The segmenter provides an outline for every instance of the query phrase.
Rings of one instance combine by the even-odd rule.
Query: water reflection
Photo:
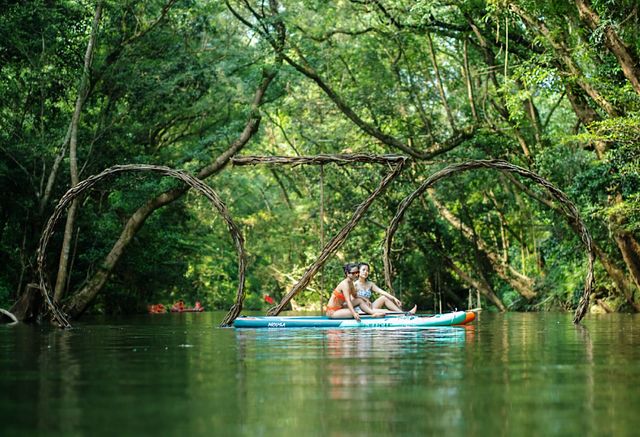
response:
[[[20,326],[0,328],[0,387],[6,398],[0,405],[2,435],[54,434],[59,435],[109,434],[115,427],[124,434],[203,435],[222,433],[234,435],[307,434],[319,435],[371,434],[448,435],[633,435],[640,426],[640,316],[624,315],[587,317],[583,326],[573,326],[570,314],[481,314],[477,323],[463,328],[337,330],[333,329],[240,330],[216,328],[223,315],[203,314],[86,321],[71,332]]]
[[[327,364],[327,381],[329,388],[329,398],[336,400],[350,400],[352,397],[363,399],[373,386],[393,388],[402,383],[403,376],[398,367],[392,364],[396,360],[410,359],[409,355],[416,354],[421,347],[428,347],[430,343],[450,344],[465,341],[465,330],[454,327],[423,330],[326,330],[326,356],[330,358]],[[355,366],[349,365],[346,361],[357,360],[361,363]],[[387,361],[390,365],[386,367],[380,365],[380,360]],[[368,364],[371,359],[375,360],[375,366]]]
[[[81,380],[82,364],[73,348],[72,339],[76,332],[69,330],[52,329],[45,337],[46,348],[43,348],[39,358],[39,367],[45,370],[53,368],[64,370],[57,377],[42,379],[41,393],[37,398],[43,400],[55,398],[59,399],[59,407],[63,414],[57,422],[62,433],[70,433],[77,429],[82,411],[81,404],[81,395],[78,391],[78,384]],[[50,406],[44,401],[39,408],[45,410],[42,414],[38,414],[39,424],[40,429],[51,429],[53,424],[46,422],[54,416],[45,413]]]
[[[460,380],[463,353],[469,331],[473,340],[474,330],[456,327],[423,329],[330,329],[236,330],[238,360],[242,363],[238,377],[246,394],[244,410],[249,417],[256,419],[286,412],[284,420],[289,428],[304,432],[309,423],[317,423],[318,419],[313,412],[320,410],[323,416],[333,418],[342,430],[360,433],[405,432],[407,423],[396,424],[392,418],[399,414],[399,403],[413,403],[425,391],[435,390],[433,402],[440,403],[446,398],[449,406],[456,406],[457,381],[448,386],[441,385],[443,380]],[[451,408],[447,413],[434,419],[444,427],[461,414],[460,408]],[[266,374],[279,383],[268,384],[267,392],[255,393],[266,388],[262,379]],[[318,404],[311,411],[304,408],[311,398]],[[264,402],[252,403],[251,398],[258,395]],[[332,424],[324,424],[329,432]]]

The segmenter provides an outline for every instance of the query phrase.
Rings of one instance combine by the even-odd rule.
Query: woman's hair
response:
[[[361,268],[362,266],[366,266],[370,269],[369,270],[371,269],[369,264],[365,262],[361,262],[359,263],[358,264],[358,268]]]

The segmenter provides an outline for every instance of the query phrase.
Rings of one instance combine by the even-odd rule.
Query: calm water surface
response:
[[[216,328],[224,313],[144,315],[122,319],[85,319],[69,331],[27,326],[0,326],[0,435],[387,435],[464,435],[468,436],[559,435],[638,435],[640,428],[640,315],[587,316],[581,327],[574,327],[569,314],[481,314],[478,321],[467,328],[338,330],[326,329],[242,330]]]

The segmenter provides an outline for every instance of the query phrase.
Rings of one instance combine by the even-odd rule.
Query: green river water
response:
[[[57,435],[233,435],[263,436],[280,435],[350,435],[553,436],[631,436],[640,433],[640,315],[587,316],[582,326],[573,326],[570,314],[482,314],[471,326],[433,329],[338,329],[237,330],[217,328],[224,313],[211,313],[148,315],[114,319],[85,318],[68,331],[22,325],[0,326],[0,436]]]

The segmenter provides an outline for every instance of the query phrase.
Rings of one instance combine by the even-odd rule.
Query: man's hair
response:
[[[349,273],[350,272],[352,268],[356,267],[359,268],[359,265],[356,263],[347,263],[343,265],[343,270],[345,274],[345,275]]]

